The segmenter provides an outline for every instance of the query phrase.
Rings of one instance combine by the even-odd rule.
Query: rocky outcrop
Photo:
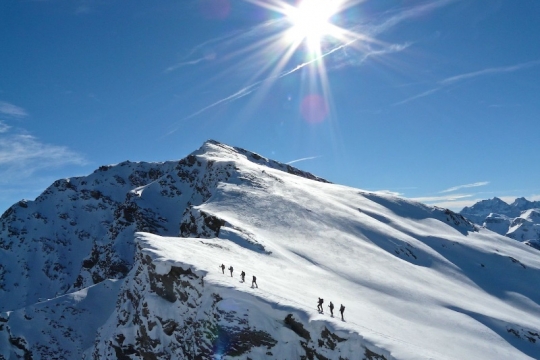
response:
[[[223,160],[223,150],[231,157],[243,157],[253,162],[319,181],[325,181],[310,174],[239,148],[235,148],[209,140],[198,151],[177,162],[173,161],[162,163],[136,163],[127,161],[116,165],[102,166],[89,176],[57,180],[34,201],[22,201],[9,208],[0,218],[0,311],[24,307],[36,302],[41,298],[52,298],[90,286],[109,278],[119,279],[124,277],[132,266],[135,249],[132,236],[137,230],[167,236],[217,237],[224,221],[195,208],[206,202],[215,192],[219,184],[234,179],[238,182],[248,184],[252,181],[246,176],[239,175],[233,161]],[[247,242],[263,251],[261,246],[247,236],[244,230],[236,229],[231,231],[242,233]],[[37,258],[32,254],[41,254]],[[215,153],[220,156],[211,157]]]
[[[92,348],[86,351],[85,358],[150,359],[204,359],[225,358],[280,359],[287,358],[310,359],[358,359],[357,351],[361,350],[365,359],[392,359],[374,346],[367,347],[357,334],[341,334],[331,330],[324,322],[305,323],[300,320],[305,315],[290,313],[283,317],[283,312],[263,303],[256,309],[240,298],[231,298],[225,289],[204,282],[205,273],[193,270],[187,263],[179,266],[156,264],[139,244],[135,264],[120,291],[115,311],[104,326]],[[264,318],[266,322],[273,317],[276,323],[270,331],[253,319]]]

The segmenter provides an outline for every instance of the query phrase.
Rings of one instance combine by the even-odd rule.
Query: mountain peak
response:
[[[536,202],[527,200],[525,197],[521,197],[515,199],[511,206],[523,211],[531,209],[540,207],[540,202]]]
[[[507,203],[497,197],[493,197],[492,199],[482,200],[469,207],[464,207],[459,213],[471,219],[473,222],[478,223],[485,218],[491,213],[501,214],[506,215],[511,215],[511,213],[515,212],[515,208],[512,207]]]
[[[265,157],[257,153],[238,147],[234,147],[209,138],[198,150],[191,153],[190,156],[205,156],[214,159],[245,159],[253,163],[282,171],[309,179],[325,183],[330,183],[329,181],[313,174],[299,169],[288,164],[282,163]]]
[[[210,140],[184,159],[160,163],[128,162],[106,166],[88,176],[57,180],[36,199],[12,207],[0,220],[0,359],[61,357],[70,359],[91,358],[142,358],[149,354],[157,358],[192,359],[230,358],[275,359],[317,358],[322,359],[479,359],[540,357],[540,335],[540,320],[534,317],[540,298],[539,287],[540,263],[535,249],[476,226],[458,214],[412,201],[329,183],[309,173],[245,150]],[[322,312],[314,310],[318,296],[326,301]],[[342,303],[347,309],[342,317],[337,310]],[[337,312],[328,313],[331,300]],[[519,301],[513,301],[507,297],[510,291]],[[220,263],[231,269],[223,272]],[[243,270],[246,280],[237,276]]]
[[[470,207],[465,207],[460,213],[471,220],[475,223],[495,232],[506,236],[537,248],[540,241],[540,223],[535,215],[540,207],[540,201],[530,201],[523,197],[517,198],[512,204],[508,204],[496,197],[492,199],[480,201]]]

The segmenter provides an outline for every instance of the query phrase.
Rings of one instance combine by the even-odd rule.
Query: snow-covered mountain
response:
[[[522,197],[517,199],[511,204],[509,204],[496,197],[495,198],[478,202],[470,207],[466,207],[459,213],[475,223],[493,231],[519,241],[540,250],[540,201],[530,201]]]
[[[125,163],[102,167],[89,176],[57,181],[34,201],[20,201],[5,212],[0,220],[0,359],[387,359],[540,359],[540,256],[535,249],[475,225],[459,214],[399,198],[333,184],[313,175],[238,148],[210,141],[183,160],[160,163]],[[316,310],[318,297],[325,298],[323,314]],[[221,264],[234,267],[232,274],[219,268]],[[341,304],[346,305],[343,322],[338,311]],[[327,306],[331,300],[335,306],[333,317]],[[238,277],[242,270],[247,274],[245,283]],[[258,287],[250,286],[255,274]]]

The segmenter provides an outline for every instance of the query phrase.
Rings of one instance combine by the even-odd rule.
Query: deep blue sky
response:
[[[303,43],[295,48],[287,35],[292,24],[281,11],[268,9],[264,4],[280,4],[280,0],[162,0],[154,2],[137,0],[4,0],[0,2],[0,213],[20,198],[33,199],[55,179],[88,174],[101,165],[125,161],[162,161],[180,159],[198,148],[206,139],[215,139],[293,165],[337,183],[369,190],[384,190],[455,209],[495,195],[508,200],[517,197],[540,198],[540,0],[372,0],[348,2],[329,21],[342,31],[322,38],[320,55]]]

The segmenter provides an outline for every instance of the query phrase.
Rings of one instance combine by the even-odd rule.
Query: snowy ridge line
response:
[[[0,314],[0,355],[7,359],[26,358],[142,358],[147,351],[162,359],[214,358],[260,359],[339,358],[357,359],[363,351],[372,351],[390,360],[451,359],[540,359],[540,287],[540,259],[537,250],[473,224],[458,214],[405,199],[332,184],[250,152],[210,141],[182,160],[162,163],[124,163],[101,167],[89,176],[56,181],[34,201],[23,201],[13,206],[0,218]],[[344,322],[314,313],[315,300],[322,294],[347,306]],[[215,267],[221,263],[236,267],[232,282]],[[250,276],[257,275],[260,289],[249,289]],[[247,271],[247,283],[237,283],[239,270]],[[74,326],[85,319],[93,320],[91,328]],[[99,300],[110,299],[106,311]],[[36,303],[44,298],[59,300]]]
[[[346,325],[351,322],[340,323],[331,321],[322,317],[314,319],[312,315],[316,315],[308,305],[303,305],[299,302],[281,295],[277,292],[268,291],[266,287],[252,288],[247,281],[243,283],[236,277],[231,277],[227,272],[223,274],[220,269],[215,271],[211,270],[215,264],[213,257],[209,255],[210,260],[207,263],[211,268],[203,268],[199,265],[194,264],[188,260],[176,258],[174,259],[167,259],[162,255],[165,253],[170,254],[174,252],[168,247],[166,249],[153,249],[143,248],[143,252],[151,255],[155,261],[164,263],[168,262],[172,266],[181,266],[185,268],[191,268],[196,273],[206,275],[204,281],[206,285],[210,284],[214,288],[221,289],[220,294],[222,291],[233,292],[239,292],[266,304],[277,311],[287,313],[291,313],[310,324],[318,324],[317,328],[323,325],[337,334],[348,334],[357,336],[366,343],[364,347],[370,348],[381,349],[373,341],[363,337],[357,330]],[[140,233],[137,238],[144,244],[149,245],[149,237],[156,238],[150,234]],[[196,243],[203,243],[202,239],[196,238],[185,238],[186,242],[182,241],[175,243],[181,246],[187,242],[192,241]],[[169,265],[161,264],[159,272],[163,274],[163,269],[169,268]],[[210,241],[224,242],[224,240],[217,239],[205,239],[203,240]],[[268,279],[267,277],[257,275],[258,279]],[[229,249],[236,247],[236,244],[230,244]],[[283,323],[283,319],[275,319],[281,323]],[[192,258],[198,258],[198,255],[192,255]],[[181,251],[181,253],[189,253],[186,251]]]
[[[412,346],[424,351],[426,350],[422,347],[413,343],[388,335],[357,323],[353,321],[345,320],[344,323],[351,324],[368,331],[374,334],[381,336],[390,340],[394,340],[402,343],[408,345]],[[292,299],[287,299],[281,296],[272,293],[272,297],[277,297],[289,302],[295,303],[299,307],[291,307],[295,310],[305,312],[306,315],[310,314],[317,315],[324,315],[319,312],[315,312],[306,310],[305,306]],[[323,319],[314,319],[309,321],[328,323],[332,324],[333,323]],[[431,350],[429,351],[440,356],[444,357],[443,353],[439,353]],[[339,331],[346,331],[346,329],[337,329]],[[434,358],[430,357],[427,359],[437,359],[437,357]],[[330,316],[330,318],[339,319],[335,317]],[[335,324],[332,328],[336,329]],[[364,339],[369,341],[369,339],[365,338]],[[363,337],[361,333],[358,334]],[[261,290],[264,291],[264,289]],[[323,314],[326,315],[326,313]],[[310,316],[307,317],[310,318]]]
[[[397,341],[402,343],[408,345],[415,347],[423,351],[426,350],[422,347],[413,343],[388,335],[357,323],[353,321],[345,320],[344,323],[351,324],[387,339]],[[276,294],[270,294],[274,298],[279,298],[285,301],[283,303],[294,303],[298,305],[297,307],[286,305],[295,311],[300,311],[308,315],[324,315],[319,312],[314,312],[311,310],[307,310],[306,306],[292,299],[288,299],[283,297]],[[431,350],[428,351],[441,357],[430,357],[426,359],[438,359],[446,357],[444,354]],[[321,319],[311,319],[310,321],[316,322],[320,322],[328,324],[332,324],[332,322],[327,320]],[[341,331],[347,331],[346,329],[337,329],[335,325],[331,326],[334,330]],[[367,338],[365,338],[359,333],[361,337],[368,341],[371,341]],[[264,287],[259,291],[265,292]],[[331,318],[340,320],[336,317],[330,317]],[[262,298],[260,299],[266,302],[266,299]],[[257,294],[253,294],[253,296],[257,297]],[[307,316],[307,318],[311,318],[311,316]],[[186,266],[190,264],[185,263]],[[503,341],[502,339],[499,341]]]

